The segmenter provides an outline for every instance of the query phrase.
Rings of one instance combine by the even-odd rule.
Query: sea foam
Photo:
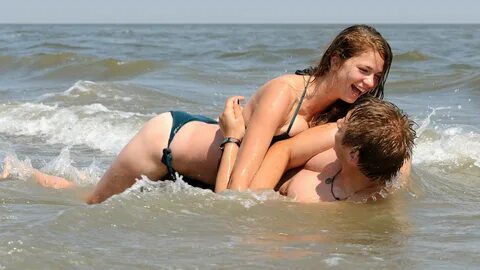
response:
[[[49,105],[33,103],[22,103],[18,104],[4,104],[0,105],[0,132],[12,136],[32,136],[42,138],[47,144],[83,145],[112,154],[117,154],[128,141],[139,129],[142,125],[150,116],[137,113],[133,113],[114,110],[110,110],[101,104],[94,104],[79,106],[61,107],[57,105]]]
[[[437,108],[433,108],[427,117],[422,121],[417,131],[417,136],[416,145],[414,151],[413,164],[436,165],[459,166],[475,166],[480,168],[480,131],[475,126],[437,124],[432,118],[438,111],[451,109],[447,107],[441,107]]]

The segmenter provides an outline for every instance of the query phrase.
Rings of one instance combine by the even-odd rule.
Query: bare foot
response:
[[[67,180],[61,177],[46,174],[34,169],[33,176],[36,182],[42,186],[49,188],[60,189],[65,189],[72,188],[76,186],[73,182]]]
[[[4,162],[3,160],[4,165],[3,167],[3,171],[0,176],[0,180],[4,180],[5,179],[10,175],[11,167],[11,163],[8,158],[9,157],[5,157]]]

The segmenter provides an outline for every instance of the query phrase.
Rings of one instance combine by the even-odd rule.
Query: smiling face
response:
[[[340,64],[338,58],[334,59],[335,65],[338,67],[331,71],[335,71],[334,84],[338,91],[339,98],[348,103],[354,103],[360,96],[373,90],[378,84],[383,72],[384,61],[378,52],[371,50],[359,55],[348,59],[341,63]]]

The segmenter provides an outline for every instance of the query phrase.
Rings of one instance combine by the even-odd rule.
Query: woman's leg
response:
[[[172,118],[170,113],[164,113],[155,117],[148,122],[144,126],[121,151],[112,164],[102,177],[92,193],[87,196],[86,201],[89,204],[101,203],[113,195],[120,193],[135,183],[136,179],[140,179],[143,174],[153,180],[161,179],[167,172],[166,166],[161,162],[164,148],[168,145],[167,144],[172,124]]]
[[[62,189],[74,187],[75,185],[74,183],[63,178],[46,174],[38,170],[33,169],[32,176],[37,183],[45,187],[53,188],[58,189]],[[3,171],[0,175],[0,180],[6,179],[10,175],[12,168],[12,162],[10,158],[6,157],[3,162]]]
[[[42,186],[50,188],[59,189],[64,189],[71,188],[76,186],[74,182],[69,181],[64,178],[56,176],[46,174],[38,170],[34,169],[32,175],[35,181]]]
[[[153,118],[145,124],[143,128],[137,133],[123,149],[102,177],[92,193],[87,196],[86,201],[89,204],[100,203],[112,196],[122,192],[126,189],[134,184],[137,179],[144,175],[153,180],[157,180],[163,178],[167,172],[166,166],[161,162],[163,154],[163,149],[166,148],[172,124],[172,118],[170,113],[163,113]],[[32,175],[36,182],[45,187],[60,189],[75,187],[74,183],[63,178],[46,174],[38,170],[34,169]],[[7,178],[10,174],[11,168],[11,163],[6,158],[4,161],[4,169],[0,176],[0,180]]]

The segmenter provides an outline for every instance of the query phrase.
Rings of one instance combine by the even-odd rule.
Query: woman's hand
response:
[[[243,96],[234,96],[227,99],[225,105],[224,110],[219,117],[219,122],[221,130],[225,137],[230,137],[242,140],[245,133],[245,124],[242,113],[244,109],[240,105],[240,101],[245,99]]]

